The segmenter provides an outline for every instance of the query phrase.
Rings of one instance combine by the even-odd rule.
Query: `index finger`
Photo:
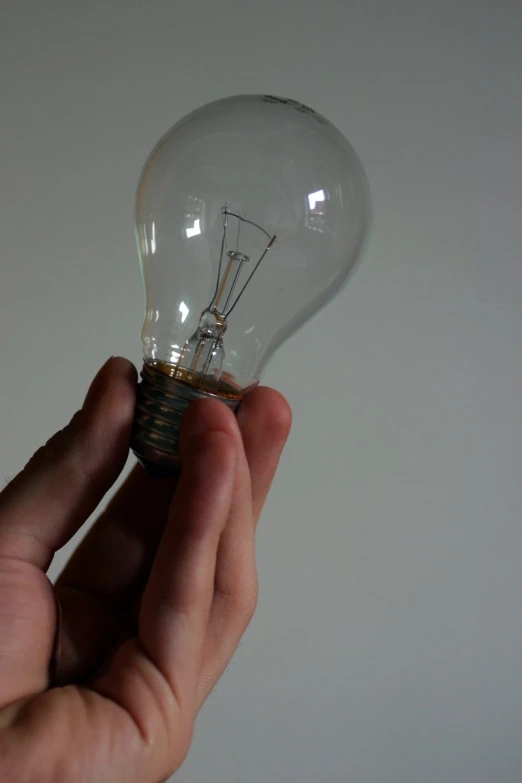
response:
[[[70,423],[35,454],[26,467],[7,487],[0,495],[0,548],[2,554],[32,563],[43,569],[47,569],[55,551],[63,546],[92,512],[119,475],[127,458],[135,400],[136,372],[132,364],[125,359],[110,359],[98,373],[82,408],[73,418]]]

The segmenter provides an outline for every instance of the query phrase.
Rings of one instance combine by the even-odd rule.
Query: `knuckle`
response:
[[[83,483],[92,483],[95,479],[91,465],[90,454],[97,450],[93,447],[92,436],[84,410],[78,410],[65,427],[54,434],[43,446],[38,449],[28,462],[23,471],[24,475],[49,471],[58,467],[63,470],[74,479]],[[98,452],[100,447],[98,443]]]
[[[227,594],[225,598],[230,614],[236,619],[243,621],[250,622],[255,612],[258,601],[258,588],[257,579],[250,579],[244,581],[242,585],[237,589]]]
[[[55,465],[58,461],[68,457],[72,454],[83,426],[83,418],[82,411],[78,411],[74,415],[69,423],[65,427],[54,434],[45,444],[36,451],[27,464],[27,469],[34,469],[41,470]]]
[[[259,595],[257,581],[252,589],[249,597],[246,603],[246,613],[251,620],[257,608]]]

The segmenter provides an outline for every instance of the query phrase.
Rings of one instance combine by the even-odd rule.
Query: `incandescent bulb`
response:
[[[344,136],[325,118],[296,101],[262,95],[245,95],[218,100],[193,111],[170,129],[153,150],[142,171],[136,198],[136,236],[146,291],[146,311],[142,334],[144,362],[133,431],[132,447],[139,460],[156,473],[178,470],[178,432],[182,413],[193,400],[210,395],[218,398],[233,409],[257,383],[263,368],[280,344],[341,289],[361,250],[370,219],[369,188],[360,162]]]

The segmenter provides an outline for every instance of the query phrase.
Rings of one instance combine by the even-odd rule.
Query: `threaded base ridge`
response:
[[[240,398],[233,399],[193,387],[186,382],[170,377],[145,362],[141,372],[142,381],[139,386],[131,439],[131,448],[139,461],[151,474],[162,478],[179,472],[181,465],[179,454],[179,432],[182,416],[191,403],[197,400],[209,398],[218,399],[233,411],[239,406]]]

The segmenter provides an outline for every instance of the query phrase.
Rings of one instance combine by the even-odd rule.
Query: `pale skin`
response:
[[[123,468],[128,452],[136,388],[136,371],[128,361],[116,358],[106,363],[95,378],[83,406],[68,425],[48,442],[0,495],[0,779],[4,783],[160,783],[180,767],[190,747],[196,715],[229,662],[253,614],[257,597],[254,539],[255,528],[290,427],[290,411],[284,399],[275,391],[260,387],[249,394],[235,417],[220,402],[208,400],[195,404],[184,417],[181,439],[183,470],[180,479],[154,479],[137,465],[78,547],[53,588],[46,575],[54,553],[64,545],[94,511]]]

